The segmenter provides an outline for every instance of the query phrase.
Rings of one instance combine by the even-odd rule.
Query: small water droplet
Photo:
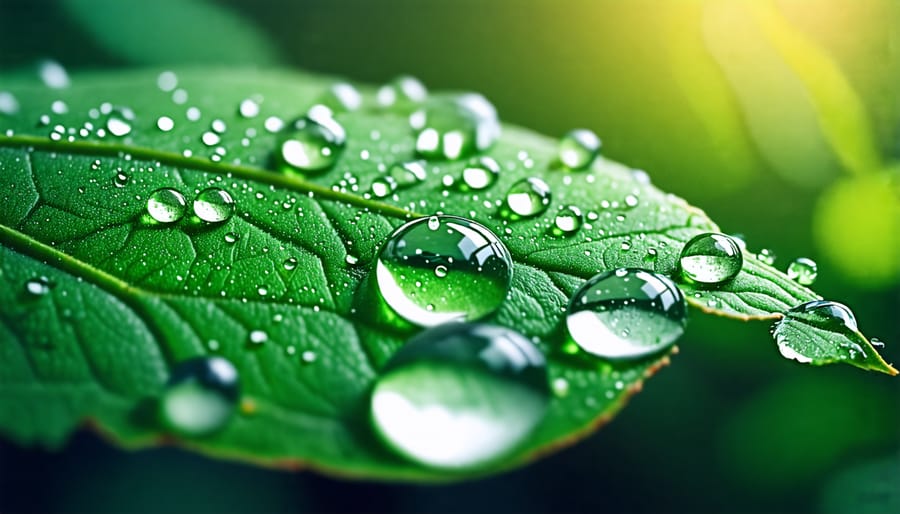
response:
[[[229,232],[225,234],[224,238],[225,242],[229,244],[233,244],[239,239],[239,235],[237,233],[233,232]]]
[[[448,273],[448,270],[446,266],[442,265],[439,265],[435,267],[434,272],[437,277],[442,278],[446,277]]]
[[[295,270],[298,265],[298,260],[294,257],[289,257],[283,262],[283,266],[285,270],[290,271]]]
[[[301,360],[305,363],[309,364],[314,362],[317,358],[317,354],[313,351],[307,350],[301,353]]]
[[[704,233],[696,236],[686,243],[681,253],[680,259],[681,275],[688,282],[714,286],[732,279],[741,271],[743,264],[743,255],[738,245],[731,237],[724,234],[710,233]]]
[[[570,388],[569,382],[564,378],[557,378],[552,381],[552,389],[555,396],[560,397],[564,397],[568,395]]]
[[[113,179],[115,187],[119,188],[123,188],[129,183],[129,179],[128,175],[123,172],[118,172]]]
[[[397,189],[398,185],[396,181],[390,176],[383,176],[374,180],[371,187],[372,194],[378,198],[383,198],[389,196]]]
[[[184,215],[187,204],[183,195],[179,191],[169,188],[160,188],[151,193],[147,201],[147,212],[156,221],[162,223],[174,223],[181,219]]]
[[[174,120],[167,116],[160,116],[157,121],[157,125],[158,129],[164,132],[170,132],[174,127]]]
[[[38,73],[43,83],[48,87],[52,89],[63,89],[70,87],[70,78],[65,68],[58,62],[51,60],[43,60],[38,63]]]
[[[584,222],[583,214],[579,208],[572,205],[561,208],[554,219],[554,233],[557,235],[571,235],[577,233],[581,228]]]
[[[776,257],[773,251],[765,248],[760,250],[756,257],[759,261],[770,266],[774,265]]]
[[[559,147],[559,158],[561,163],[570,169],[577,170],[584,169],[591,165],[598,154],[601,146],[600,140],[593,131],[585,129],[577,129],[569,132],[560,140]]]
[[[255,345],[260,345],[268,341],[268,335],[265,331],[261,330],[252,330],[249,335],[249,342]]]
[[[419,160],[414,160],[395,164],[391,166],[388,175],[393,180],[397,187],[403,188],[412,186],[425,180],[427,176],[427,172],[425,166],[425,161]]]
[[[488,315],[499,307],[508,293],[512,271],[512,260],[504,244],[487,228],[471,220],[454,216],[432,216],[411,221],[395,230],[382,248],[376,266],[376,278],[379,291],[387,304],[406,321],[422,326],[431,326],[452,320],[476,320]],[[436,266],[444,266],[447,277],[441,279],[436,272]]]
[[[201,139],[204,145],[208,147],[212,147],[218,145],[221,141],[221,137],[213,131],[207,131],[202,134]]]
[[[343,82],[339,82],[331,86],[322,99],[322,103],[336,112],[350,112],[358,110],[362,104],[362,96],[356,88],[351,84]]]
[[[359,260],[356,256],[350,254],[346,254],[345,260],[346,264],[351,265],[355,265],[357,264]]]
[[[568,331],[573,341],[585,352],[608,359],[632,359],[641,358],[669,347],[683,334],[686,323],[686,303],[678,287],[665,276],[646,270],[634,268],[621,268],[601,273],[586,282],[573,296],[569,303],[566,320]]]
[[[787,268],[787,276],[791,279],[802,285],[807,286],[813,284],[817,277],[817,263],[809,258],[802,257],[793,261]]]
[[[224,428],[231,418],[237,403],[240,388],[238,372],[232,363],[223,357],[199,357],[182,362],[173,370],[159,403],[161,419],[170,430],[186,436],[206,436]]]
[[[221,223],[230,219],[234,212],[234,200],[228,192],[222,189],[215,187],[211,187],[200,192],[195,199],[193,203],[193,209],[196,216],[202,220],[209,223]]]
[[[388,446],[412,461],[437,468],[458,469],[479,466],[503,456],[523,442],[544,416],[550,400],[545,359],[539,350],[524,336],[507,328],[481,324],[449,323],[427,330],[413,337],[395,354],[382,371],[371,395],[371,416],[376,430]]]
[[[174,90],[177,86],[178,81],[177,77],[175,73],[171,71],[164,71],[158,75],[157,80],[157,85],[160,90],[164,92],[170,92]]]
[[[244,118],[250,119],[255,117],[259,115],[260,111],[260,107],[258,103],[252,99],[248,98],[240,102],[238,110],[239,114]]]
[[[224,134],[227,130],[227,126],[223,120],[219,119],[214,119],[211,124],[210,127],[212,131],[218,134]]]
[[[282,131],[286,123],[280,118],[275,116],[269,116],[264,122],[264,127],[268,132],[272,133],[276,133]]]
[[[25,283],[25,290],[29,295],[36,296],[42,296],[46,294],[50,291],[51,285],[48,278],[44,276],[40,276],[27,280]]]
[[[107,114],[106,123],[106,130],[112,135],[118,137],[122,137],[129,134],[132,129],[132,124],[135,119],[135,114],[130,108],[124,107],[115,107]]]
[[[512,185],[506,195],[506,204],[513,214],[523,217],[531,217],[536,216],[544,212],[550,204],[552,196],[550,189],[546,182],[536,177],[531,177],[519,181]]]
[[[482,190],[491,187],[498,179],[500,172],[500,166],[495,159],[488,157],[479,157],[471,160],[462,171],[462,178],[464,185],[473,190]]]
[[[379,89],[376,96],[376,100],[379,106],[400,112],[404,112],[411,109],[416,105],[422,103],[427,97],[427,90],[423,84],[417,79],[411,76],[403,75],[396,78]]]
[[[625,198],[625,202],[624,200],[625,205],[629,208],[633,208],[637,206],[638,206],[639,202],[638,198],[634,195],[629,194]]]
[[[5,91],[0,91],[0,113],[11,116],[18,113],[20,107],[17,99],[11,92]]]
[[[278,157],[282,164],[282,171],[318,172],[331,168],[336,162],[346,143],[346,134],[344,128],[332,117],[328,108],[323,109],[311,109],[308,115],[295,121],[284,132],[280,139]]]
[[[411,125],[417,132],[416,151],[419,155],[428,159],[446,159],[455,160],[467,157],[474,153],[488,149],[500,136],[500,124],[494,106],[481,95],[470,93],[450,98],[442,98],[428,102],[425,107],[411,116]]]

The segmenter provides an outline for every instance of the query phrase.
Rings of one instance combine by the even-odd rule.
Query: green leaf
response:
[[[349,134],[347,144],[335,168],[307,179],[271,171],[276,136],[263,127],[268,116],[290,119],[303,113],[327,92],[334,80],[300,73],[204,70],[178,73],[179,86],[189,93],[189,103],[177,104],[156,86],[156,74],[140,72],[75,76],[69,90],[46,90],[29,78],[15,78],[0,86],[18,98],[21,110],[0,123],[0,255],[0,431],[15,441],[56,446],[84,421],[131,448],[166,440],[212,455],[286,467],[308,466],[336,474],[398,479],[435,480],[459,477],[401,460],[376,440],[368,423],[368,393],[385,363],[413,332],[387,322],[367,279],[380,246],[392,230],[417,213],[445,212],[479,220],[503,239],[515,262],[511,294],[490,322],[510,327],[533,339],[548,358],[551,380],[564,379],[569,388],[556,396],[542,425],[511,456],[478,473],[508,469],[578,439],[613,417],[649,376],[670,360],[667,354],[622,364],[566,354],[563,316],[570,295],[596,272],[622,266],[649,268],[674,277],[681,245],[699,233],[719,230],[701,211],[651,186],[642,174],[602,158],[584,172],[565,172],[555,168],[556,142],[510,125],[489,153],[504,167],[496,185],[485,191],[466,193],[441,187],[442,177],[460,175],[462,162],[431,162],[427,179],[382,203],[365,194],[384,166],[414,157],[414,138],[405,115],[371,109],[336,115]],[[239,413],[222,431],[204,439],[166,435],[153,410],[173,365],[208,353],[222,355],[236,365],[243,385]],[[747,253],[742,273],[718,291],[682,286],[690,303],[706,312],[742,319],[778,319],[786,309],[819,297]],[[159,187],[176,188],[189,199],[212,184],[227,189],[235,200],[236,214],[225,223],[210,226],[188,217],[170,226],[148,223],[145,214],[147,196]],[[512,182],[539,174],[553,189],[552,209],[532,220],[509,221],[499,216],[497,206]],[[98,110],[104,104],[129,107],[137,114],[126,137],[95,136],[107,124]],[[568,238],[550,231],[557,206],[580,205],[590,225]],[[208,146],[200,139],[217,118],[227,125],[220,144]],[[247,119],[237,113],[239,102],[251,97],[260,99],[261,115]],[[175,120],[170,132],[156,128],[160,115]],[[250,344],[252,331],[265,331],[266,343]],[[373,90],[363,88],[366,105],[373,105]],[[199,121],[188,120],[189,108],[199,109]],[[45,294],[27,292],[35,279]],[[300,358],[307,350],[317,355],[313,363]],[[839,344],[820,333],[822,345]],[[897,373],[885,363],[878,370]]]

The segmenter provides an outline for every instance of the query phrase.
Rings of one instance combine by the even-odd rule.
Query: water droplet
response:
[[[157,80],[157,85],[160,90],[164,92],[170,92],[174,90],[177,86],[178,81],[177,77],[175,73],[171,71],[164,71],[158,75]]]
[[[229,193],[222,189],[216,187],[212,187],[204,190],[199,193],[193,203],[193,210],[197,217],[206,222],[211,223],[220,223],[226,221],[232,217],[234,210],[234,201]]]
[[[254,330],[250,332],[249,337],[250,342],[255,345],[259,345],[265,343],[268,339],[268,335],[265,331],[261,330]]]
[[[677,286],[664,276],[650,271],[634,268],[621,268],[601,273],[587,281],[575,294],[570,301],[566,320],[568,331],[573,340],[582,350],[597,356],[610,359],[632,359],[644,357],[669,347],[683,334],[686,323],[686,306],[684,298]]]
[[[383,176],[374,180],[371,187],[372,193],[375,197],[382,198],[386,197],[393,193],[397,189],[398,185],[396,181],[390,176]]]
[[[201,139],[204,145],[208,147],[212,147],[218,145],[221,141],[221,137],[213,131],[207,131],[202,134]]]
[[[569,132],[560,140],[559,147],[559,158],[561,163],[570,169],[577,170],[587,168],[594,160],[598,154],[601,144],[600,140],[593,131],[585,129],[577,129]]]
[[[710,285],[718,285],[734,278],[741,271],[743,264],[743,255],[738,245],[730,236],[714,233],[706,233],[695,236],[682,249],[680,260],[681,274],[689,282]]]
[[[157,125],[158,129],[164,132],[170,132],[174,127],[174,120],[167,116],[160,116],[157,121]]]
[[[389,171],[389,176],[395,183],[397,187],[402,188],[409,187],[425,180],[427,176],[427,172],[425,166],[425,161],[417,160],[393,164]]]
[[[629,194],[625,198],[625,202],[626,207],[631,208],[632,208],[636,207],[639,203],[639,202],[638,198],[634,195]]]
[[[770,266],[774,265],[776,257],[773,251],[765,248],[760,250],[756,257],[759,261],[764,263]]]
[[[169,188],[161,188],[151,193],[147,201],[147,212],[156,221],[162,223],[174,223],[181,219],[184,215],[187,204],[183,195],[179,191]]]
[[[47,277],[43,276],[32,278],[26,281],[25,286],[25,290],[29,295],[36,296],[42,296],[46,294],[50,291],[51,285]]]
[[[298,260],[297,259],[293,257],[289,257],[283,262],[283,266],[285,270],[290,271],[295,270],[298,264]]]
[[[240,387],[238,372],[232,363],[223,357],[214,356],[196,358],[182,362],[173,370],[159,403],[161,417],[166,426],[174,432],[188,436],[202,436],[211,434],[223,428],[231,418],[238,400]]]
[[[342,126],[331,116],[320,110],[315,112],[311,111],[309,116],[299,119],[292,123],[280,139],[278,156],[283,164],[282,169],[286,171],[315,172],[326,170],[334,165],[346,142],[346,134]]]
[[[531,217],[536,216],[546,211],[551,201],[551,192],[549,187],[545,181],[535,177],[523,179],[512,185],[506,195],[506,203],[509,209],[515,214],[522,217]]]
[[[260,107],[258,103],[252,99],[243,99],[239,105],[238,111],[240,115],[244,118],[254,118],[259,115],[260,111]]]
[[[512,272],[512,260],[504,244],[487,228],[471,220],[454,216],[434,216],[414,220],[403,225],[394,231],[382,249],[376,265],[377,285],[384,300],[398,314],[409,322],[422,326],[431,326],[453,320],[477,320],[495,311],[505,299],[509,289]],[[444,277],[437,277],[436,266],[444,266]]]
[[[371,400],[372,419],[376,430],[388,446],[412,461],[432,467],[458,469],[482,465],[506,454],[523,441],[543,418],[550,400],[545,359],[539,350],[525,337],[507,328],[480,324],[450,323],[427,330],[411,338],[388,362],[373,390]]]
[[[307,350],[301,353],[301,359],[303,362],[308,364],[314,362],[317,358],[317,354],[313,351]]]
[[[269,116],[264,122],[264,127],[268,132],[273,133],[277,133],[284,129],[285,123],[282,119],[275,116]]]
[[[498,179],[500,172],[500,167],[496,160],[490,157],[479,157],[471,160],[463,170],[462,175],[463,183],[469,188],[475,190],[482,190],[491,187]]]
[[[359,109],[362,104],[362,96],[354,86],[348,83],[342,82],[335,84],[327,91],[322,100],[322,104],[327,106],[336,112],[350,112]]]
[[[359,260],[359,258],[353,255],[349,254],[347,254],[345,258],[345,263],[352,266],[357,264]]]
[[[51,60],[45,60],[38,63],[38,69],[39,75],[43,83],[48,87],[54,89],[63,89],[69,87],[70,81],[68,74],[64,67],[58,62]]]
[[[214,119],[211,124],[210,127],[212,131],[218,134],[224,134],[227,130],[227,126],[223,120],[219,119]]]
[[[130,108],[124,107],[114,107],[108,114],[106,120],[106,127],[108,132],[114,136],[121,137],[130,133],[132,129],[132,123],[135,119],[135,114]]]
[[[239,239],[239,235],[237,233],[233,232],[229,232],[225,234],[224,238],[225,242],[229,244],[233,244]]]
[[[557,214],[554,221],[554,233],[557,235],[571,235],[579,231],[583,224],[584,220],[582,212],[578,207],[570,205],[562,208]]]
[[[0,113],[7,115],[13,115],[18,113],[20,107],[17,99],[11,92],[5,91],[0,91]]]
[[[124,188],[128,184],[129,180],[128,175],[122,172],[118,172],[113,179],[115,187],[120,188]]]
[[[446,266],[443,265],[439,265],[435,267],[434,272],[437,277],[442,278],[446,277],[448,272],[448,270]]]
[[[552,389],[555,396],[560,397],[564,397],[568,395],[570,388],[569,382],[564,378],[557,378],[552,381]]]
[[[816,345],[804,345],[808,351],[800,354],[794,340],[800,334],[805,334],[810,326],[851,337],[849,342],[841,343],[841,347],[845,348],[851,359],[857,357],[865,359],[865,353],[861,346],[852,341],[852,335],[858,331],[857,321],[851,310],[846,306],[837,302],[822,300],[814,300],[793,308],[786,313],[783,319],[776,323],[773,331],[780,353],[786,358],[796,360],[802,363],[808,363],[813,362],[814,358],[831,361],[833,357],[829,351],[822,355]],[[800,326],[800,331],[795,330]]]
[[[817,263],[814,261],[808,258],[801,257],[792,262],[787,269],[787,276],[791,279],[802,285],[807,286],[813,284],[817,277]]]
[[[376,100],[379,105],[384,108],[390,108],[399,112],[404,112],[412,109],[416,105],[422,103],[427,97],[427,91],[424,85],[417,79],[413,77],[404,75],[396,78],[379,89],[376,96]]]
[[[55,100],[51,105],[51,111],[57,114],[64,114],[68,112],[68,107],[66,103],[61,100]]]
[[[873,337],[870,341],[870,344],[874,347],[878,348],[882,348],[885,346],[884,342],[883,342],[877,338]]]
[[[419,155],[431,159],[446,159],[455,160],[467,157],[476,152],[488,149],[500,135],[500,124],[494,106],[481,95],[470,93],[451,98],[443,98],[432,101],[411,116],[411,124],[417,132],[416,150]]]

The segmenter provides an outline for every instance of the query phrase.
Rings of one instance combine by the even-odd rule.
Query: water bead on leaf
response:
[[[151,193],[146,203],[147,212],[152,219],[160,223],[173,223],[178,221],[184,216],[186,207],[186,201],[182,193],[172,188],[160,188]]]
[[[554,225],[553,232],[557,235],[571,235],[577,233],[581,228],[584,222],[584,218],[582,212],[578,207],[570,205],[562,208],[557,214],[554,220]]]
[[[760,250],[756,256],[757,260],[766,264],[770,266],[774,265],[776,257],[773,251],[765,248]]]
[[[440,98],[429,101],[424,108],[414,113],[410,118],[410,124],[416,131],[416,152],[421,156],[428,159],[442,159],[457,160],[490,148],[500,135],[500,123],[495,109],[489,101],[479,94],[470,93],[448,98]]]
[[[239,378],[237,370],[231,362],[221,357],[199,357],[181,363],[174,369],[159,402],[160,415],[165,425],[172,431],[188,436],[203,436],[211,434],[225,427],[233,414],[239,395]]]
[[[234,201],[229,193],[222,189],[215,187],[211,187],[200,192],[195,199],[193,205],[193,210],[197,217],[206,222],[211,223],[220,223],[230,219],[234,211]]]
[[[398,112],[409,112],[419,104],[425,101],[428,95],[425,86],[417,79],[410,76],[404,75],[396,78],[379,89],[376,96],[377,103],[383,108],[389,108]]]
[[[577,129],[569,132],[560,140],[559,147],[559,159],[561,163],[570,169],[577,170],[584,169],[591,165],[598,154],[601,146],[601,141],[594,132],[586,129]]]
[[[371,415],[376,431],[391,448],[412,461],[428,466],[446,469],[473,468],[498,459],[520,444],[543,418],[550,401],[545,359],[535,345],[520,334],[507,328],[483,324],[449,323],[424,331],[410,339],[391,359],[382,371],[371,395]]]
[[[494,312],[504,300],[509,290],[512,272],[512,260],[504,244],[487,228],[471,220],[454,216],[433,216],[414,220],[403,225],[394,231],[383,246],[376,263],[376,277],[378,289],[385,302],[403,319],[420,326],[432,326],[452,320],[477,320]]]
[[[739,246],[731,237],[724,234],[710,233],[704,233],[696,236],[686,243],[682,250],[679,262],[682,276],[687,282],[713,286],[721,284],[734,278],[741,271],[743,264],[743,255]]]
[[[322,99],[322,103],[336,112],[350,112],[358,110],[362,104],[362,96],[358,90],[351,84],[344,82],[340,82],[331,86],[326,92]]]
[[[550,188],[545,181],[535,177],[522,179],[511,186],[506,195],[506,204],[510,211],[516,215],[523,217],[531,217],[536,216],[544,212],[550,204],[552,196]]]
[[[295,121],[282,130],[278,148],[278,156],[283,171],[304,173],[319,172],[331,168],[336,162],[346,143],[346,131],[331,115],[330,111],[326,109],[311,110],[308,115]]]
[[[817,276],[817,263],[809,258],[802,257],[795,260],[788,266],[787,271],[788,277],[800,284],[807,286],[813,284]]]
[[[776,323],[773,332],[780,353],[786,358],[803,363],[825,364],[841,360],[865,360],[867,356],[866,351],[857,339],[858,326],[855,316],[848,307],[837,302],[822,300],[814,300],[800,305],[788,311],[782,319]],[[808,344],[809,332],[812,328],[833,333],[836,341],[844,340],[835,345]]]
[[[496,182],[500,172],[500,167],[496,160],[490,157],[479,157],[471,160],[462,171],[462,180],[464,185],[468,188],[474,190],[481,190],[489,188]]]
[[[403,188],[412,186],[425,180],[427,176],[427,172],[425,166],[425,161],[419,160],[415,160],[406,162],[396,163],[391,166],[388,175],[395,183],[398,188]]]
[[[106,111],[106,128],[109,133],[114,136],[121,137],[129,134],[132,130],[132,125],[135,119],[135,115],[132,109],[125,107],[114,107],[110,106]]]
[[[678,287],[665,276],[646,270],[634,268],[621,268],[601,273],[587,281],[572,297],[567,310],[566,325],[570,336],[580,349],[595,356],[611,359],[632,359],[645,357],[668,348],[683,334],[686,323],[686,303]]]

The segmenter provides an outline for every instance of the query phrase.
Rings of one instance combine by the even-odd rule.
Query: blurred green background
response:
[[[400,73],[413,73],[432,89],[472,89],[491,98],[504,120],[557,136],[574,127],[590,127],[602,137],[605,155],[648,171],[655,184],[705,209],[726,232],[745,234],[750,249],[772,248],[780,268],[803,255],[819,262],[818,293],[854,307],[862,331],[886,341],[885,359],[900,363],[900,2],[893,0],[386,0],[156,0],[4,0],[0,5],[0,74],[31,67],[38,59],[55,58],[72,71],[145,66],[224,65],[300,67],[378,84]],[[0,512],[161,512],[165,511],[460,512],[900,512],[900,381],[847,367],[811,368],[781,359],[763,324],[746,324],[694,315],[679,354],[612,423],[586,441],[518,471],[478,481],[440,487],[347,482],[304,473],[283,473],[210,460],[169,448],[127,453],[108,447],[91,434],[78,434],[62,452],[19,448],[0,441]]]

